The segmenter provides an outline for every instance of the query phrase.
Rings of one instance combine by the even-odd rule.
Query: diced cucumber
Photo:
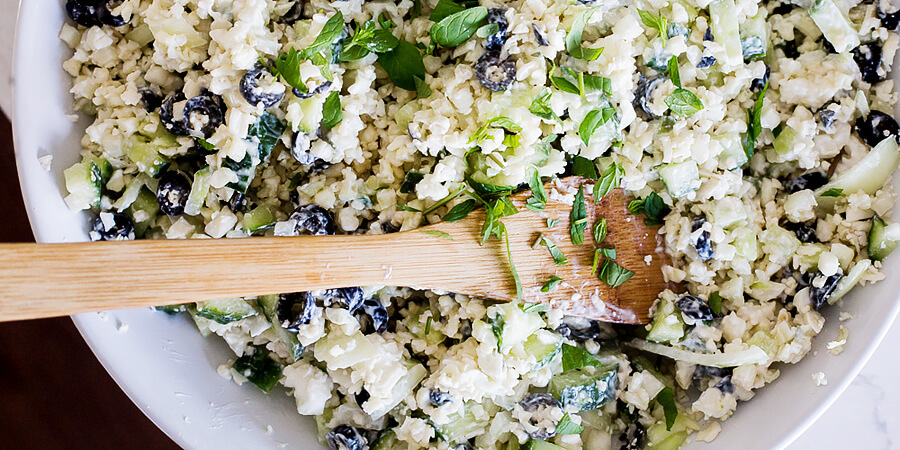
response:
[[[503,323],[499,327],[499,332],[498,341],[500,352],[506,354],[514,347],[524,342],[538,330],[539,330],[547,325],[537,312],[524,312],[515,302],[510,302],[495,306],[502,317],[502,321],[498,321],[491,317],[487,318],[487,322],[491,324],[496,336],[498,329],[498,324]]]
[[[734,0],[716,0],[709,5],[709,12],[711,20],[711,28],[717,42],[724,46],[726,58],[721,62],[728,66],[735,66],[743,63],[743,51],[740,38],[738,17],[740,10],[735,5]]]
[[[400,107],[394,117],[395,122],[404,130],[417,112],[422,108],[421,102],[417,100],[413,100]]]
[[[182,313],[187,310],[185,304],[178,304],[174,305],[158,306],[154,307],[155,310],[163,312],[169,315],[177,315]]]
[[[132,30],[125,34],[125,37],[137,43],[142,47],[146,46],[152,42],[153,42],[154,38],[149,26],[150,25],[144,24],[134,28]]]
[[[270,392],[282,377],[282,366],[269,356],[268,351],[262,346],[254,346],[251,353],[245,354],[236,360],[233,365],[233,369],[259,388],[265,392]]]
[[[509,439],[506,444],[505,448],[502,450],[520,450],[521,446],[519,442],[517,437],[513,435]]]
[[[392,450],[399,446],[399,442],[394,431],[392,430],[385,430],[380,433],[373,444],[370,450]]]
[[[139,194],[127,211],[133,222],[135,227],[135,231],[138,236],[144,235],[158,215],[160,210],[156,196],[147,189],[140,189]]]
[[[672,197],[682,197],[699,188],[701,184],[698,167],[695,161],[691,160],[682,162],[663,165],[658,167],[657,171],[667,190]]]
[[[371,358],[377,354],[378,350],[373,343],[368,340],[359,330],[351,335],[346,335],[341,332],[330,331],[327,335],[316,342],[315,347],[314,354],[317,359],[325,363],[329,369],[334,370],[347,368]]]
[[[441,438],[449,443],[454,444],[463,442],[472,437],[479,434],[489,425],[491,417],[496,413],[499,408],[489,402],[482,405],[488,414],[483,415],[478,419],[472,411],[474,408],[463,407],[461,412],[455,413],[449,415],[450,421],[446,424],[441,425],[436,428],[436,432]],[[465,406],[474,406],[476,402],[467,402]]]
[[[74,164],[63,172],[65,180],[66,188],[69,194],[65,199],[65,201],[71,210],[80,210],[94,208],[99,208],[100,204],[101,188],[101,178],[100,169],[92,162],[87,161]]]
[[[796,138],[796,132],[789,126],[784,126],[783,128],[773,142],[773,148],[766,152],[766,156],[769,161],[775,163],[781,163],[790,161],[796,159],[796,153],[794,150]]]
[[[201,34],[180,15],[175,15],[158,21],[152,21],[149,25],[150,30],[154,38],[158,42],[184,42],[188,48],[200,46],[206,43],[206,41]]]
[[[843,193],[848,195],[862,191],[870,195],[876,193],[888,181],[900,162],[900,150],[894,137],[890,136],[879,143],[864,157],[849,169],[833,178],[830,182],[816,190],[817,200],[819,206],[826,209],[832,209],[836,202],[837,197],[821,196],[830,189],[842,189]]]
[[[134,203],[138,198],[143,187],[146,186],[150,187],[149,184],[151,180],[149,176],[145,174],[138,174],[129,182],[121,196],[117,200],[113,206],[116,209],[120,211],[124,211]],[[151,193],[153,190],[151,187]]]
[[[651,324],[651,328],[647,336],[647,340],[653,342],[673,343],[681,339],[684,335],[684,323],[680,313],[677,309],[672,301],[660,298],[659,302]]]
[[[157,176],[162,168],[168,163],[167,158],[160,153],[160,149],[177,147],[178,145],[174,135],[169,133],[160,127],[160,131],[154,135],[148,136],[140,134],[135,134],[130,137],[126,143],[123,150],[126,155],[137,166],[138,170],[152,177]]]
[[[794,233],[781,227],[775,225],[765,229],[760,235],[759,239],[761,243],[763,252],[768,255],[770,260],[783,265],[790,261],[791,258],[801,243]]]
[[[198,316],[198,310],[196,305],[192,304],[187,304],[186,307],[187,310],[198,329],[202,337],[207,337],[211,334],[211,330],[207,327],[208,319],[203,318]]]
[[[184,213],[187,215],[196,215],[200,213],[200,209],[204,204],[210,189],[210,179],[212,175],[212,171],[211,167],[207,166],[195,172],[189,195],[185,205]]]
[[[599,408],[615,398],[617,386],[617,366],[605,366],[601,367],[587,367],[570,370],[554,376],[549,383],[549,392],[561,402],[566,407],[570,407],[585,411]]]
[[[833,293],[827,300],[829,304],[834,304],[851,290],[860,280],[862,276],[871,266],[871,261],[867,259],[864,259],[857,262],[848,272],[845,276],[840,279]]]
[[[809,8],[808,11],[811,18],[821,31],[824,36],[838,53],[845,53],[859,46],[860,42],[857,30],[853,26],[850,21],[832,0],[815,0]]]
[[[737,227],[731,232],[734,237],[732,244],[736,250],[736,254],[750,262],[755,261],[758,257],[758,243],[756,233],[746,227]]]
[[[698,423],[686,414],[678,414],[670,430],[667,430],[666,423],[663,421],[658,422],[647,429],[647,444],[645,449],[664,450],[678,450],[684,442],[691,431],[699,429]]]
[[[228,298],[205,301],[197,304],[197,315],[217,322],[221,324],[226,324],[259,314],[257,310],[242,298]]]
[[[876,215],[872,220],[872,226],[868,235],[868,252],[870,259],[877,261],[881,261],[897,247],[900,240],[900,226],[892,224],[889,227],[883,219]]]
[[[645,447],[645,450],[676,450],[680,449],[682,445],[687,438],[689,434],[686,430],[674,433],[666,432],[666,434],[657,442],[649,444]],[[657,424],[650,428],[653,429],[657,429],[661,431],[665,431],[665,424]]]
[[[415,390],[428,373],[427,369],[423,365],[410,361],[406,362],[408,371],[394,386],[391,391],[391,399],[381,408],[373,410],[366,410],[373,420],[377,420],[388,413],[398,405]]]
[[[273,331],[289,352],[291,359],[291,363],[295,362],[301,358],[304,348],[300,343],[296,334],[285,329],[277,320],[276,312],[278,299],[278,295],[265,295],[257,297],[257,302],[264,315],[271,324]]]
[[[257,167],[250,153],[248,152],[241,161],[237,162],[229,158],[225,158],[222,163],[222,166],[231,170],[234,172],[238,179],[236,182],[230,182],[227,186],[242,193],[246,192],[255,175],[256,167]]]
[[[425,308],[421,308],[414,313],[411,313],[407,319],[406,324],[408,331],[413,334],[416,338],[424,340],[430,347],[436,346],[441,343],[446,339],[445,335],[434,327],[429,325],[428,320],[420,320],[421,315],[428,309]]]
[[[335,407],[326,407],[323,412],[323,414],[317,415],[315,417],[315,421],[317,429],[319,443],[326,444],[325,437],[330,430],[327,425],[330,423],[334,415]]]
[[[244,214],[242,221],[243,227],[248,233],[252,233],[256,231],[269,228],[274,225],[276,221],[275,217],[267,206],[264,205],[260,205]]]
[[[727,170],[733,170],[741,167],[748,162],[748,159],[742,143],[741,138],[738,134],[726,134],[716,138],[722,147],[722,151],[718,157],[722,167]]]
[[[770,356],[773,356],[778,349],[777,343],[772,333],[764,330],[760,330],[755,333],[747,340],[747,344],[753,346],[757,346]]]
[[[747,218],[747,211],[741,199],[731,196],[726,196],[721,199],[713,201],[707,212],[709,220],[720,227],[727,229],[737,224],[744,222]]]
[[[105,158],[91,154],[83,156],[82,162],[92,162],[98,169],[100,174],[101,180],[101,186],[104,187],[109,180],[112,174],[112,167],[110,162]]]
[[[740,27],[740,33],[743,57],[747,60],[755,60],[764,58],[769,44],[769,36],[768,27],[766,21],[766,10],[762,8],[756,16],[747,19]]]
[[[547,441],[542,440],[538,440],[532,439],[525,444],[524,449],[527,450],[565,450],[565,447],[559,446]]]
[[[558,334],[544,329],[540,329],[530,336],[523,345],[526,354],[536,357],[536,362],[531,371],[539,370],[549,364],[556,355],[560,353],[562,346],[562,340]]]
[[[301,116],[297,126],[300,132],[313,133],[318,129],[323,116],[323,107],[325,96],[320,95],[311,97],[306,99],[302,99],[297,102],[300,106]]]

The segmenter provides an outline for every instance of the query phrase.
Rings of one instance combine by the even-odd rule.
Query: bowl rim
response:
[[[171,412],[154,409],[149,402],[142,401],[148,392],[141,392],[120,373],[103,350],[104,345],[92,332],[92,325],[87,322],[86,317],[89,313],[70,316],[78,331],[102,366],[137,408],[159,429],[182,448],[191,448],[191,440],[177,431]],[[811,427],[835,402],[844,393],[873,355],[900,314],[900,292],[898,292],[893,303],[870,341],[865,342],[865,346],[855,353],[857,355],[851,367],[835,386],[827,392],[815,407],[813,412],[800,420],[797,426],[779,440],[774,448],[785,449]],[[22,1],[18,8],[13,41],[13,56],[11,64],[11,117],[15,157],[18,179],[30,226],[36,242],[46,242],[44,230],[47,225],[34,220],[34,202],[29,200],[32,194],[25,179],[26,154],[20,150],[20,138],[26,125],[17,119],[24,102],[19,102],[18,84],[19,72],[19,56],[25,53],[19,19],[24,12],[38,3]],[[900,79],[900,75],[895,75],[895,91],[900,92],[896,87]],[[891,68],[900,72],[900,68],[895,65]],[[894,59],[900,58],[900,49]],[[814,339],[821,337],[821,331]],[[899,197],[896,205],[900,206]]]

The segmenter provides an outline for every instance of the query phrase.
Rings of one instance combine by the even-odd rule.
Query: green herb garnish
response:
[[[579,189],[575,197],[572,209],[570,213],[570,237],[573,244],[579,245],[583,243],[583,235],[586,228],[587,222],[586,208],[584,199],[583,186],[579,186]]]
[[[596,180],[598,177],[596,166],[594,161],[580,156],[574,156],[572,163],[572,174],[574,175]]]
[[[388,75],[393,84],[401,88],[410,91],[418,92],[415,79],[417,77],[421,80],[425,80],[425,69],[421,54],[414,44],[404,41],[400,41],[396,48],[388,52],[378,54],[378,62]]]
[[[658,31],[662,39],[666,39],[668,34],[667,32],[668,22],[665,17],[653,15],[652,13],[639,9],[638,12],[641,19],[644,25],[651,29],[654,29]]]
[[[832,188],[827,190],[820,195],[823,197],[842,197],[845,195],[843,191],[843,189],[837,188]]]
[[[612,260],[610,259],[606,259],[599,273],[599,279],[611,287],[617,287],[623,284],[634,275],[634,272],[624,268]]]
[[[554,261],[558,265],[563,265],[569,262],[563,253],[558,247],[555,243],[542,234],[539,238],[540,244],[546,247]]]
[[[558,423],[556,427],[555,431],[557,435],[565,435],[580,434],[584,429],[584,427],[573,422],[571,420],[568,413],[565,413]]]
[[[753,108],[748,110],[748,131],[746,136],[744,150],[749,160],[753,155],[755,150],[755,146],[762,129],[760,120],[764,97],[769,84],[767,81],[763,88],[757,96],[757,98]]]
[[[595,203],[599,202],[600,199],[620,184],[621,179],[624,174],[624,169],[618,163],[612,162],[602,173],[598,181],[594,186],[593,195]]]
[[[450,0],[440,0],[429,17],[429,21],[438,22],[451,15],[465,10],[466,7]]]
[[[452,48],[461,44],[473,36],[478,29],[483,25],[488,13],[488,9],[482,6],[471,8],[456,12],[442,19],[431,27],[430,34],[434,42],[444,47]]]
[[[302,59],[312,59],[313,55],[330,48],[332,44],[341,34],[343,30],[344,22],[342,13],[338,11],[326,22],[319,34],[311,45],[304,49],[300,55]]]
[[[473,199],[469,199],[457,204],[441,219],[446,222],[455,222],[463,219],[477,207],[477,202]]]
[[[392,50],[399,45],[399,39],[394,36],[390,31],[388,21],[380,23],[382,29],[376,29],[376,22],[371,20],[366,22],[359,28],[351,39],[345,43],[341,56],[341,61],[352,61],[357,60],[365,56],[371,52],[378,53],[384,53]]]
[[[545,282],[541,289],[541,292],[549,292],[556,288],[556,286],[560,284],[563,280],[557,276],[553,276],[546,282]]]
[[[722,315],[722,307],[723,299],[720,294],[718,290],[709,295],[708,301],[710,308],[714,314],[718,316]]]
[[[529,172],[528,180],[527,180],[533,196],[526,200],[526,207],[531,210],[536,211],[544,210],[545,207],[548,200],[543,184],[536,168],[532,168]]]
[[[663,223],[665,217],[671,210],[661,197],[653,191],[646,198],[638,200],[631,201],[628,206],[628,210],[634,214],[644,214],[648,217],[645,221],[646,226],[653,226]]]
[[[615,110],[610,107],[603,107],[603,108],[592,110],[586,115],[579,126],[578,133],[585,145],[585,146],[589,145],[591,137],[598,128],[611,120],[615,115]]]
[[[429,235],[445,238],[452,240],[453,240],[450,234],[449,234],[445,232],[433,230],[425,230],[420,232]]]
[[[695,94],[688,90],[683,88],[678,88],[665,99],[665,103],[673,113],[683,117],[688,117],[703,109],[704,106],[702,102]]]
[[[424,174],[415,171],[411,171],[406,173],[403,181],[400,186],[400,193],[405,194],[411,194],[415,192],[415,188],[418,183],[424,178]]]
[[[517,133],[522,131],[522,127],[513,122],[509,117],[499,116],[490,119],[483,125],[477,129],[470,139],[468,143],[480,142],[486,139],[493,139],[493,137],[487,135],[487,130],[490,128],[502,128],[511,133]]]
[[[591,17],[600,7],[593,7],[583,11],[576,16],[570,29],[565,41],[566,46],[566,50],[572,57],[589,61],[595,60],[603,53],[603,48],[587,48],[582,46],[582,36],[584,29]]]
[[[522,311],[528,313],[537,313],[549,311],[549,307],[545,304],[541,303],[520,303],[519,306]]]
[[[339,92],[337,91],[332,91],[326,99],[323,105],[323,116],[322,127],[326,130],[333,128],[342,121],[343,115],[342,107]]]
[[[663,407],[666,424],[666,430],[669,431],[673,426],[678,414],[678,409],[674,399],[674,390],[670,387],[665,387],[656,395],[656,401]]]
[[[602,363],[591,354],[584,349],[563,343],[562,350],[561,359],[563,371],[578,369],[589,366],[598,367],[602,367]]]
[[[505,320],[502,314],[497,313],[493,318],[489,318],[489,322],[492,332],[497,340],[497,346],[498,352],[501,352],[502,343],[503,341],[502,337],[505,324]]]
[[[601,218],[596,221],[592,227],[592,235],[594,240],[596,244],[600,244],[604,240],[607,235],[608,230],[607,227],[607,218]]]
[[[476,30],[475,35],[479,38],[484,39],[490,36],[499,32],[499,25],[496,23],[489,23],[482,26]]]
[[[542,88],[542,90],[534,97],[530,106],[529,107],[529,111],[536,116],[549,120],[553,120],[561,122],[561,120],[553,111],[550,105],[550,100],[552,93],[548,88]]]
[[[274,62],[277,74],[289,85],[293,88],[303,93],[308,92],[308,88],[303,82],[300,76],[299,66],[303,59],[300,52],[291,47],[288,52],[279,56]]]
[[[556,219],[552,219],[548,218],[547,221],[547,228],[550,229],[554,228],[556,226],[560,223],[560,220]]]
[[[667,66],[670,79],[675,86],[679,88],[683,87],[680,79],[680,75],[676,56],[672,56],[668,61]]]

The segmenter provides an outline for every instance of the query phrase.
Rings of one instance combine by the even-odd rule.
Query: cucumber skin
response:
[[[267,393],[272,390],[281,378],[282,374],[282,366],[270,357],[265,349],[260,347],[253,347],[256,349],[250,354],[246,354],[237,359],[233,365],[233,369],[245,377],[249,381]]]
[[[885,221],[876,215],[872,220],[872,226],[868,235],[868,252],[870,259],[877,261],[881,261],[898,246],[898,241],[888,240],[884,235],[884,229],[887,225]]]

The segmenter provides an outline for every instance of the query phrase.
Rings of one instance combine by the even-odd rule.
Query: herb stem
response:
[[[428,208],[422,211],[423,216],[426,216],[441,207],[461,194],[465,191],[466,187],[467,186],[463,185],[458,188],[455,192],[453,192],[444,198],[440,200]]]

